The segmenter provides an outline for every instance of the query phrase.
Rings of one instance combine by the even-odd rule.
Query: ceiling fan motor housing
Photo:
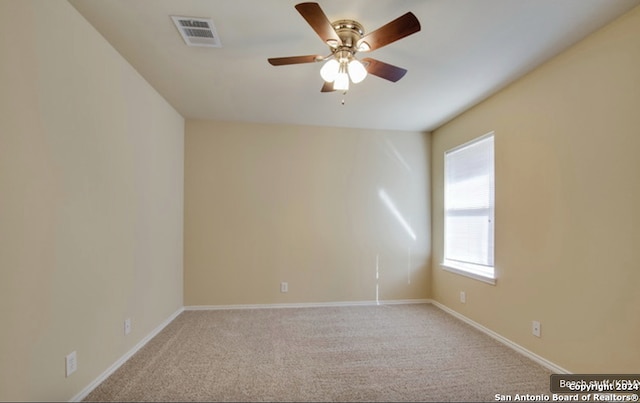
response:
[[[336,56],[341,57],[344,53],[341,52],[348,52],[352,57],[357,51],[357,44],[364,34],[364,29],[362,25],[356,21],[344,19],[331,23],[342,42],[342,45],[328,40],[328,44],[332,50],[333,53],[337,53]]]

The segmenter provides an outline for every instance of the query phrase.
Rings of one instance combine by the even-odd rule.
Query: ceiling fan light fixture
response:
[[[348,67],[348,72],[352,82],[355,84],[359,83],[365,79],[367,75],[367,71],[363,64],[358,60],[354,58],[349,62]]]
[[[338,90],[346,92],[349,88],[350,82],[359,83],[371,74],[389,81],[396,82],[404,76],[407,70],[370,58],[364,58],[361,62],[354,57],[357,52],[366,52],[378,49],[418,32],[421,28],[418,20],[412,12],[408,12],[375,30],[366,34],[361,24],[354,20],[346,19],[330,22],[318,3],[312,2],[305,2],[295,5],[295,8],[307,22],[325,44],[329,46],[331,54],[325,57],[317,55],[271,58],[267,59],[271,65],[276,66],[326,61],[320,70],[320,74],[325,83],[320,91],[326,93]]]
[[[336,77],[334,83],[334,90],[343,91],[347,91],[349,88],[349,76],[347,72],[347,67],[346,63],[340,63],[340,67],[339,72]]]
[[[323,66],[320,71],[321,76],[325,82],[334,82],[339,73],[340,69],[340,64],[336,59],[331,59],[326,62]]]

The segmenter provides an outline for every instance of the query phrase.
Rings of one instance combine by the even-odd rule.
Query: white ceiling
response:
[[[634,0],[318,0],[329,20],[352,19],[359,21],[368,33],[411,10],[421,22],[422,31],[365,55],[409,70],[397,84],[372,76],[351,88],[345,97],[340,93],[321,93],[320,63],[313,63],[273,67],[266,58],[330,53],[328,48],[295,9],[300,0],[69,0],[72,5],[103,35],[174,108],[186,118],[418,131],[431,131],[640,3]],[[212,18],[222,43],[222,48],[187,47],[173,24],[170,15]]]

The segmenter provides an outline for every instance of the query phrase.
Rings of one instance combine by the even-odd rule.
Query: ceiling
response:
[[[174,108],[186,118],[414,131],[431,131],[640,3],[640,0],[354,0],[318,0],[329,21],[344,19],[358,20],[368,33],[411,10],[421,22],[421,31],[365,55],[409,70],[405,77],[395,83],[370,75],[361,83],[352,85],[346,96],[339,92],[321,93],[320,63],[313,63],[273,67],[266,58],[330,53],[327,47],[294,7],[300,0],[69,0],[72,5],[101,33]],[[221,48],[187,47],[171,19],[171,15],[212,18],[222,44]]]

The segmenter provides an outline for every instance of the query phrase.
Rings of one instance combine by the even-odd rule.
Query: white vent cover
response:
[[[185,42],[189,46],[222,47],[221,43],[212,20],[204,18],[190,17],[171,16],[174,22]]]

